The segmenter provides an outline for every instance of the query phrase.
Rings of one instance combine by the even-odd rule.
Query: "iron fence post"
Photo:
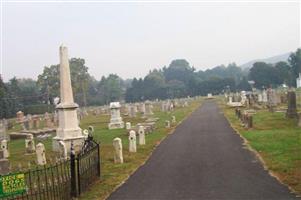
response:
[[[70,161],[70,165],[71,181],[71,197],[77,197],[76,179],[76,171],[75,166],[76,168],[75,161],[75,152],[73,147],[73,143],[71,141]]]

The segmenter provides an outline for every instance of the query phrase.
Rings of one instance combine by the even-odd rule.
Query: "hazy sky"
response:
[[[8,80],[14,76],[36,78],[42,71],[44,66],[59,63],[58,50],[61,43],[65,44],[69,49],[69,56],[84,58],[91,74],[97,79],[114,72],[124,78],[142,77],[147,74],[150,69],[161,67],[170,63],[172,59],[185,58],[197,69],[205,69],[231,62],[241,64],[257,58],[264,58],[297,50],[300,45],[300,6],[297,2],[283,3],[188,3],[171,2],[159,3],[23,3],[3,2],[2,13],[3,36],[2,40],[2,71],[4,80]]]

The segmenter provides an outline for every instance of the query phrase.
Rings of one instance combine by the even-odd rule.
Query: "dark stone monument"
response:
[[[286,113],[286,117],[289,118],[296,118],[298,117],[296,105],[296,95],[294,91],[289,91],[287,95],[288,103],[288,108]]]

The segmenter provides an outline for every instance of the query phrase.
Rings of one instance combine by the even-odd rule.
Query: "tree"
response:
[[[257,88],[268,87],[271,85],[277,85],[282,84],[282,81],[279,75],[277,68],[274,67],[270,64],[268,64],[264,62],[256,62],[250,70],[249,76],[249,80],[251,80],[255,81],[255,87]]]
[[[291,53],[288,59],[288,61],[292,68],[292,71],[293,75],[295,81],[296,79],[299,75],[300,72],[301,74],[301,49],[299,48],[298,48],[295,53]],[[294,81],[294,85],[296,84]]]
[[[88,67],[85,66],[85,60],[80,58],[71,58],[69,62],[70,66],[71,79],[73,91],[77,103],[81,105],[87,105],[87,92],[92,78],[91,77],[88,72]],[[45,93],[51,100],[55,97],[59,96],[60,81],[59,80],[59,65],[52,65],[49,67],[45,66],[42,74],[39,75],[37,83],[42,93]]]
[[[294,86],[295,82],[294,78],[293,77],[293,73],[292,69],[287,62],[282,61],[280,62],[279,62],[275,64],[275,68],[276,68],[278,72],[278,76],[282,83],[284,83],[289,86]]]

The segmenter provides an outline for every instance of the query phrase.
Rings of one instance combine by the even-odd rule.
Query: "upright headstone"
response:
[[[8,136],[7,135],[5,122],[2,120],[0,122],[0,140],[8,139]]]
[[[59,151],[59,142],[62,141],[65,143],[66,147],[69,151],[71,147],[71,143],[72,141],[75,152],[77,152],[81,150],[84,140],[81,129],[78,124],[77,111],[78,105],[74,102],[71,81],[69,64],[68,53],[67,47],[61,46],[60,49],[60,103],[55,107],[58,111],[59,119],[59,125],[56,131],[56,135],[53,139],[53,151]]]
[[[44,115],[44,121],[45,125],[43,125],[47,127],[45,128],[52,128],[53,126],[51,118],[48,112],[47,111]]]
[[[31,130],[33,129],[33,124],[32,115],[31,114],[27,114],[26,119],[28,122],[28,129]]]
[[[267,93],[266,90],[263,90],[262,95],[262,101],[263,103],[267,103],[268,101]]]
[[[171,122],[172,124],[176,124],[176,117],[174,116],[172,116],[172,121]]]
[[[145,114],[146,116],[153,115],[152,106],[151,102],[147,101],[145,103]]]
[[[130,122],[126,122],[126,130],[130,130],[131,128],[131,123]]]
[[[27,154],[31,154],[35,152],[35,145],[34,138],[32,134],[27,134],[25,141],[25,145],[26,151]]]
[[[24,113],[22,111],[18,111],[16,114],[17,120],[18,123],[23,122],[24,117]]]
[[[120,114],[120,103],[118,102],[111,102],[110,105],[111,113],[111,117],[110,122],[108,126],[109,129],[115,129],[124,128],[124,122],[123,122],[121,117]]]
[[[3,156],[4,158],[8,158],[9,157],[8,144],[7,139],[6,141],[5,139],[1,141],[1,149],[3,152]]]
[[[139,126],[138,130],[139,140],[139,145],[145,145],[145,134],[144,127],[143,126]]]
[[[68,151],[66,147],[66,145],[63,141],[59,141],[59,148],[60,148],[59,152],[61,157],[66,160],[68,157]]]
[[[39,144],[38,143],[36,147],[37,163],[39,165],[46,165],[46,155],[45,148],[44,144],[40,143]]]
[[[4,151],[0,150],[0,175],[5,175],[9,173],[10,171],[10,164],[8,159],[4,158],[3,152]]]
[[[293,91],[289,91],[287,95],[288,97],[288,108],[286,113],[286,117],[291,118],[296,118],[298,117],[296,103],[296,93]]]
[[[129,134],[129,152],[136,152],[136,132],[133,130],[131,130]]]
[[[32,117],[33,123],[33,127],[34,129],[38,129],[40,126],[40,119],[38,115],[33,115]]]
[[[114,154],[114,162],[119,164],[123,163],[123,155],[122,144],[122,140],[120,138],[116,138],[113,140]]]
[[[168,120],[165,121],[165,126],[166,128],[170,128],[170,121]]]

